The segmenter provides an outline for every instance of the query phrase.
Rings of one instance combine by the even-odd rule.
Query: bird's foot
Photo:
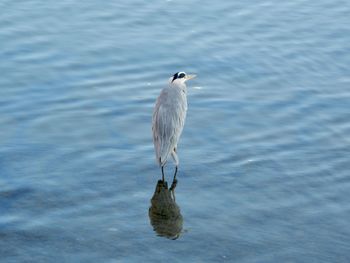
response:
[[[177,185],[177,180],[176,177],[173,181],[169,190],[172,191],[174,191]]]

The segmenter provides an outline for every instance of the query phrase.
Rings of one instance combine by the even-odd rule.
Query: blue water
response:
[[[350,262],[350,2],[338,0],[254,1],[187,1],[183,0],[125,1],[17,1],[1,0],[0,8],[0,262]],[[181,235],[175,240],[160,236],[153,230],[148,213],[151,198],[160,175],[155,159],[151,133],[151,118],[154,102],[170,76],[179,70],[199,75],[188,85],[189,110],[178,150],[180,159],[176,200],[183,218]],[[171,179],[172,165],[166,170],[167,180]]]

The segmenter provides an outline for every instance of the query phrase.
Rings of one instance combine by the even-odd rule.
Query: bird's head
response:
[[[196,75],[192,74],[187,74],[184,72],[178,72],[174,74],[169,80],[170,83],[179,84],[183,84],[188,80],[192,79],[196,77]]]

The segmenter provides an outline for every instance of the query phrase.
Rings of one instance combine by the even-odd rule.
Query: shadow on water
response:
[[[175,200],[175,191],[174,182],[168,190],[168,183],[165,181],[159,180],[156,185],[154,194],[151,199],[151,206],[149,209],[149,214],[150,222],[155,232],[160,236],[175,240],[179,237],[182,232],[183,224],[183,218],[181,214],[180,208],[177,204]]]

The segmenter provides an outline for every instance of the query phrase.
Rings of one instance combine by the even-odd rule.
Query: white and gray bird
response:
[[[162,175],[162,179],[164,182],[164,166],[171,154],[176,166],[175,168],[174,179],[175,182],[179,163],[179,160],[177,154],[177,145],[184,126],[187,109],[187,88],[185,82],[197,76],[195,75],[190,75],[183,72],[176,72],[169,80],[168,86],[163,89],[157,99],[153,114],[152,125],[153,139],[156,156],[157,161],[161,168]]]

